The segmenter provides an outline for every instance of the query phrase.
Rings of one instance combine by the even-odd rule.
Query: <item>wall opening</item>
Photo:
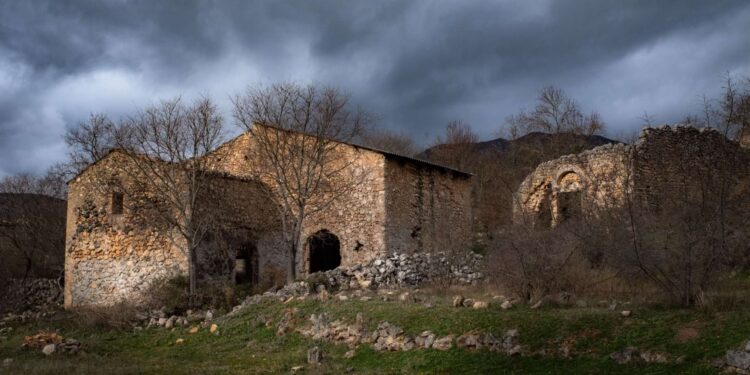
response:
[[[123,214],[124,210],[124,194],[117,192],[113,192],[111,196],[111,205],[110,210],[111,214],[115,215],[119,215]]]
[[[562,192],[558,193],[558,202],[559,222],[564,222],[576,218],[580,218],[582,213],[581,204],[581,191],[573,191],[571,192]]]
[[[307,238],[307,243],[309,254],[309,273],[331,270],[336,268],[341,265],[340,243],[338,237],[332,233],[326,230],[321,230]]]
[[[557,179],[557,186],[558,190],[556,194],[556,223],[562,223],[572,219],[580,218],[582,215],[582,198],[583,182],[580,175],[575,172],[571,171],[563,174]]]
[[[257,249],[253,243],[244,243],[237,249],[234,269],[235,279],[236,284],[249,284],[256,285],[258,282],[258,258]]]

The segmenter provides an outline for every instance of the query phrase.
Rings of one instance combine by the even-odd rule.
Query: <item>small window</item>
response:
[[[121,193],[114,192],[116,193],[112,193],[111,202],[111,213],[114,215],[118,215],[123,214],[124,208],[124,195]]]

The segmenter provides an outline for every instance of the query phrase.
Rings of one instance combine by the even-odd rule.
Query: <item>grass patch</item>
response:
[[[743,310],[712,312],[698,310],[636,309],[631,318],[622,318],[617,311],[595,308],[552,308],[535,310],[519,307],[505,311],[496,306],[483,310],[451,307],[447,298],[436,298],[432,308],[416,303],[347,300],[322,302],[317,300],[294,301],[286,305],[270,300],[252,306],[240,316],[218,320],[221,335],[215,336],[204,330],[190,335],[187,328],[130,330],[87,325],[66,311],[50,321],[16,325],[7,338],[0,342],[0,359],[13,358],[12,366],[0,369],[0,373],[153,374],[161,373],[180,374],[289,373],[294,365],[305,365],[307,373],[464,373],[473,374],[496,373],[583,374],[592,373],[643,373],[650,374],[683,373],[703,374],[714,373],[709,361],[723,355],[726,350],[741,345],[750,335],[750,312]],[[470,352],[454,348],[445,352],[432,350],[380,353],[361,345],[352,359],[345,359],[346,346],[312,341],[295,333],[280,337],[275,336],[275,325],[285,308],[297,307],[304,318],[313,313],[327,312],[331,317],[353,322],[358,312],[369,318],[371,329],[381,320],[387,320],[404,328],[407,334],[415,335],[424,330],[431,330],[439,335],[458,334],[474,329],[500,334],[509,329],[519,329],[522,343],[533,352],[541,350],[556,352],[563,341],[572,342],[576,356],[571,359],[537,355],[518,357],[484,351]],[[61,354],[45,357],[42,353],[21,348],[23,337],[43,330],[58,330],[63,336],[75,338],[84,343],[86,355],[70,356]],[[674,357],[685,356],[682,364],[660,364],[618,365],[609,359],[609,354],[627,346],[668,352]],[[322,348],[325,358],[322,367],[312,368],[306,364],[306,351],[315,344]],[[691,326],[700,333],[696,338],[683,342],[676,339],[677,330]],[[274,318],[274,327],[257,326],[254,321],[259,314]],[[182,344],[175,344],[178,337],[186,341]]]

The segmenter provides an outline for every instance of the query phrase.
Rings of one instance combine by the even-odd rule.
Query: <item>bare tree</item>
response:
[[[91,114],[87,121],[78,123],[76,126],[67,130],[64,137],[65,141],[69,148],[68,160],[65,164],[68,174],[73,175],[77,173],[106,155],[108,151],[117,146],[119,142],[116,138],[117,133],[115,124],[104,114]]]
[[[462,170],[470,171],[474,170],[476,158],[475,145],[479,140],[478,136],[472,129],[470,125],[458,120],[454,120],[447,124],[445,130],[445,134],[437,136],[432,143],[429,157],[432,161]]]
[[[15,277],[56,277],[61,275],[64,243],[65,211],[65,202],[48,196],[42,196],[19,191],[12,194],[0,194],[0,256],[3,260],[0,264],[0,276]]]
[[[347,153],[349,146],[341,142],[350,142],[360,136],[370,117],[358,109],[350,109],[349,98],[336,89],[327,87],[303,86],[291,83],[284,83],[265,88],[250,89],[234,98],[234,115],[239,125],[250,133],[254,144],[248,152],[253,163],[249,172],[257,179],[267,184],[269,197],[278,202],[284,239],[289,250],[288,280],[293,281],[296,277],[297,259],[302,250],[302,232],[305,221],[345,197],[364,181],[366,174],[363,168],[353,168],[357,162],[357,152]]]
[[[120,163],[118,172],[126,179],[131,194],[142,199],[141,204],[146,204],[155,215],[148,220],[158,220],[158,227],[164,227],[168,233],[176,232],[178,236],[167,235],[187,255],[189,270],[189,288],[192,304],[197,291],[197,249],[211,227],[213,217],[201,197],[210,189],[211,159],[203,157],[216,148],[222,139],[223,120],[216,107],[210,99],[203,98],[187,106],[177,97],[146,109],[120,126],[117,131],[118,146],[124,150],[123,154],[129,159],[130,163]]]
[[[3,177],[0,181],[0,192],[8,193],[21,194],[25,193],[45,195],[61,199],[65,199],[65,182],[63,178],[57,174],[53,168],[50,168],[46,175],[40,177],[31,174],[25,173]]]
[[[366,146],[406,156],[414,156],[418,151],[417,145],[415,144],[414,139],[407,134],[402,132],[391,131],[385,129],[369,130],[361,135],[361,143]]]

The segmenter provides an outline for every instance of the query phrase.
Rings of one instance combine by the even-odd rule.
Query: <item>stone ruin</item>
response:
[[[414,254],[468,248],[471,240],[471,174],[405,156],[342,142],[337,149],[340,158],[355,161],[345,173],[364,174],[366,180],[303,223],[304,249],[297,256],[296,273],[303,276],[315,272],[367,263],[374,259],[396,253]],[[65,260],[65,306],[92,305],[111,305],[123,300],[140,301],[154,282],[186,274],[188,270],[187,256],[181,249],[185,246],[174,232],[157,224],[148,204],[156,193],[147,191],[138,196],[128,194],[130,182],[120,171],[131,167],[132,160],[116,150],[89,167],[69,182]],[[275,201],[264,194],[269,190],[263,181],[252,180],[252,167],[262,165],[248,156],[255,145],[251,133],[245,133],[221,146],[207,157],[212,168],[207,175],[212,192],[198,198],[221,213],[216,230],[210,231],[198,248],[197,274],[200,282],[234,282],[255,285],[284,284],[289,262],[289,252],[283,242]]]
[[[657,128],[644,127],[635,145],[608,144],[576,154],[563,156],[540,164],[522,183],[514,195],[514,222],[537,227],[554,227],[572,218],[589,216],[601,210],[623,207],[627,199],[631,198],[648,205],[655,206],[668,195],[678,193],[683,179],[691,180],[691,173],[695,176],[725,176],[730,186],[730,197],[736,198],[737,203],[750,210],[750,199],[741,199],[750,195],[750,150],[726,138],[715,129],[667,125]]]

